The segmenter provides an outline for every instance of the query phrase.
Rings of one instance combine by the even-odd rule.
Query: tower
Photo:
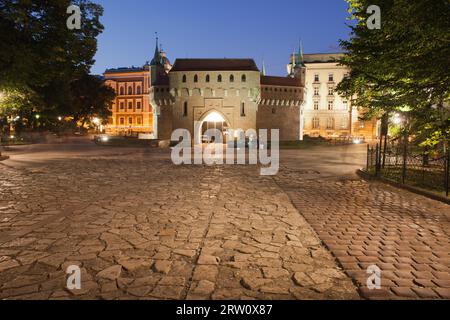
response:
[[[162,78],[167,77],[167,73],[166,73],[164,65],[165,61],[164,57],[161,54],[161,52],[159,44],[159,39],[160,38],[156,37],[156,43],[155,50],[153,58],[150,63],[150,76],[151,86],[152,86],[160,82],[161,82]]]

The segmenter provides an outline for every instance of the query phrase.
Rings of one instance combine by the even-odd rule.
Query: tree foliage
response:
[[[94,57],[97,50],[97,37],[103,30],[103,26],[100,21],[104,9],[99,5],[87,0],[0,0],[0,57],[0,91],[9,97],[2,105],[4,113],[28,114],[31,108],[33,112],[48,115],[72,116],[77,112],[73,103],[76,99],[78,92],[73,92],[74,84],[83,79],[90,79],[88,75],[94,62]],[[70,30],[67,26],[67,20],[70,16],[66,10],[71,5],[78,5],[81,11],[81,29]],[[88,81],[93,87],[90,92],[99,87],[97,81]],[[105,113],[103,108],[96,113]],[[110,92],[106,92],[106,96],[110,97]]]
[[[409,120],[409,129],[424,141],[431,138],[449,139],[450,133],[450,115],[447,108],[450,97],[450,0],[348,0],[350,17],[354,24],[350,26],[352,33],[349,41],[341,41],[341,45],[347,53],[340,63],[352,69],[350,75],[337,87],[340,93],[352,98],[355,104],[368,109],[367,117],[395,111],[403,112]],[[366,23],[369,16],[366,9],[371,5],[378,5],[381,9],[381,29],[370,30]]]

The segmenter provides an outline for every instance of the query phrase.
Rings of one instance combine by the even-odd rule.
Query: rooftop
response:
[[[278,86],[279,86],[300,87],[301,85],[300,79],[296,78],[285,77],[267,76],[261,76],[261,85]]]
[[[303,62],[306,63],[324,63],[335,62],[344,56],[344,53],[315,53],[313,54],[304,54],[304,58]]]
[[[253,59],[177,59],[171,71],[171,72],[186,71],[255,71],[260,72]]]

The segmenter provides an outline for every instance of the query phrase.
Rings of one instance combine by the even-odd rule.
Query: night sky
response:
[[[98,50],[92,73],[101,74],[108,68],[130,66],[141,66],[152,58],[155,46],[155,33],[157,31],[164,50],[172,62],[177,58],[254,58],[260,68],[264,59],[268,75],[285,76],[290,53],[298,51],[299,41],[302,40],[305,53],[330,52],[339,52],[338,39],[347,39],[349,35],[347,4],[344,0],[224,0],[220,1],[212,0],[93,0],[103,5],[105,11],[102,20],[105,27],[104,33],[99,37]]]

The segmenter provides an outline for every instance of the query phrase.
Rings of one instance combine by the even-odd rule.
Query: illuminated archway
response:
[[[204,134],[208,129],[216,129],[220,130],[224,134],[226,134],[226,130],[230,127],[230,123],[223,114],[215,110],[212,110],[205,114],[197,124],[197,141],[194,142],[197,144],[203,143],[204,139],[209,137],[205,137]]]

